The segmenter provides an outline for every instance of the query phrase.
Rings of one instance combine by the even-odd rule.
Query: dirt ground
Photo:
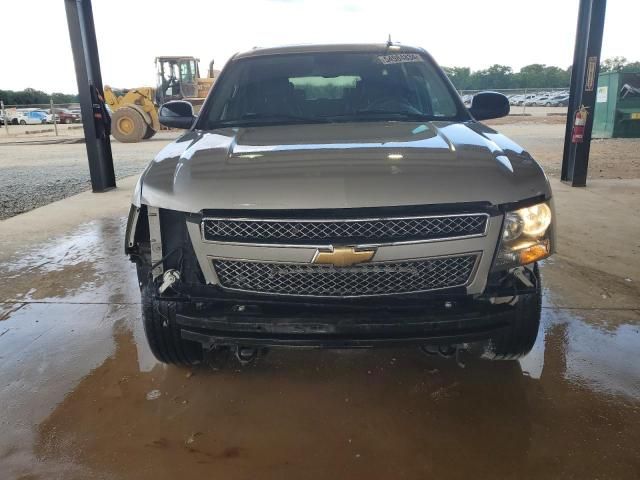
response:
[[[562,116],[552,116],[510,117],[488,121],[487,125],[508,136],[528,150],[543,167],[548,175],[554,177],[560,178],[566,118]],[[615,139],[594,139],[591,145],[588,178],[623,179],[640,178],[640,156],[638,152],[639,139],[617,138]]]

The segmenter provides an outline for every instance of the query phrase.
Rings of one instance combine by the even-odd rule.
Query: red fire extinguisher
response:
[[[572,132],[572,143],[582,143],[584,140],[585,125],[586,125],[588,114],[587,108],[585,106],[581,106],[575,113],[574,122]]]

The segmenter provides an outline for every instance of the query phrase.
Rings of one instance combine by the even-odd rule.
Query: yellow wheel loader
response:
[[[199,59],[185,56],[164,56],[155,58],[157,77],[157,87],[141,87],[128,90],[122,95],[118,95],[108,86],[104,86],[105,101],[112,112],[112,134],[119,141],[125,143],[132,143],[151,138],[160,128],[158,113],[158,107],[169,100],[186,100],[193,104],[195,112],[199,110],[215,80],[212,60],[209,66],[207,77],[200,77],[199,66]]]
[[[133,143],[150,138],[160,129],[157,107],[154,100],[154,89],[150,87],[143,87],[129,90],[123,95],[117,96],[109,86],[104,86],[105,101],[112,111],[111,127],[113,136],[119,141],[125,143]]]

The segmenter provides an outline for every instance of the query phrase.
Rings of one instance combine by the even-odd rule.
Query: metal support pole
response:
[[[91,0],[65,0],[65,6],[78,87],[85,140],[93,192],[104,192],[116,186],[114,168],[109,135],[105,133],[101,118],[95,117],[99,107],[98,96],[104,96],[92,10]]]
[[[606,0],[580,0],[580,4],[573,64],[571,78],[570,94],[567,118],[561,176],[562,181],[576,187],[585,187],[586,183],[595,105],[602,42],[606,7]],[[576,113],[582,106],[587,107],[588,115],[584,131],[584,138],[582,143],[572,143],[572,130]]]
[[[50,99],[50,109],[52,116],[53,123],[55,132],[55,136],[58,136],[58,129],[56,119],[56,115],[52,99]]]
[[[8,121],[5,109],[4,102],[2,101],[0,101],[0,109],[2,113],[3,121],[5,128],[7,136],[9,136]]]

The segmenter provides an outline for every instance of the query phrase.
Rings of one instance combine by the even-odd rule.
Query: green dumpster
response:
[[[640,72],[606,72],[599,76],[592,138],[608,138],[625,137],[640,138]]]

